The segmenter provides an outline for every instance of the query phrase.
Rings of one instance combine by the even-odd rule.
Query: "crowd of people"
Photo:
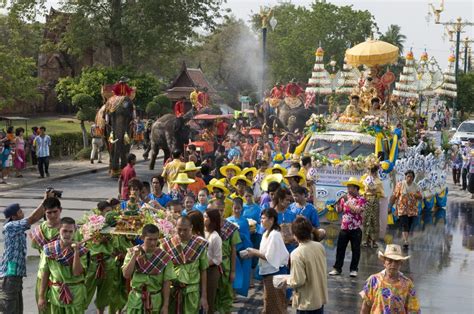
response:
[[[171,159],[166,161],[162,173],[151,178],[150,182],[140,180],[135,170],[136,156],[129,153],[127,166],[122,170],[118,184],[118,196],[98,203],[93,213],[107,218],[110,212],[126,213],[132,207],[140,212],[149,211],[152,215],[165,214],[174,222],[173,234],[165,237],[156,224],[143,225],[139,237],[109,234],[93,241],[85,236],[74,219],[61,216],[61,202],[51,191],[46,194],[43,203],[26,219],[19,204],[12,204],[5,209],[5,249],[0,267],[0,277],[3,281],[0,290],[0,310],[7,313],[22,313],[22,279],[26,274],[26,231],[31,227],[30,235],[33,247],[41,253],[35,294],[39,313],[83,313],[94,299],[98,313],[117,313],[125,310],[129,313],[230,313],[236,294],[247,298],[249,289],[261,280],[263,287],[263,313],[286,313],[289,303],[300,313],[322,313],[328,300],[327,275],[334,276],[342,275],[346,248],[351,243],[352,257],[348,272],[351,277],[357,276],[361,247],[378,248],[378,200],[383,195],[377,164],[373,165],[362,178],[353,177],[343,183],[348,192],[338,200],[336,207],[342,216],[333,271],[327,272],[325,247],[320,243],[325,237],[314,202],[313,188],[318,176],[308,155],[282,164],[276,156],[269,140],[261,138],[247,150],[240,148],[248,143],[232,139],[218,149],[214,160],[201,157],[192,146],[188,152],[174,151]],[[387,306],[393,310],[418,312],[419,305],[412,281],[399,272],[401,261],[407,259],[399,245],[388,245],[380,257],[384,262],[385,270],[369,278],[362,290],[363,312],[382,312]],[[405,181],[400,182],[390,200],[390,206],[395,205],[404,231],[404,246],[408,248],[408,233],[412,219],[410,210],[414,200],[421,196],[413,181],[414,172],[407,172]],[[384,296],[387,290],[397,298],[388,300]],[[33,227],[44,216],[45,221]],[[248,159],[244,156],[246,151],[250,151]]]
[[[452,172],[453,183],[460,186],[461,190],[469,192],[471,195],[471,199],[474,199],[474,139],[471,139],[467,145],[463,146],[461,142],[454,143],[451,148],[450,153],[450,161]]]
[[[26,167],[27,160],[31,160],[31,163],[38,166],[40,178],[49,177],[49,161],[51,141],[50,136],[46,134],[46,129],[44,126],[31,128],[32,134],[25,139],[25,129],[21,127],[16,128],[9,126],[5,132],[0,131],[0,184],[7,184],[7,180],[14,169],[14,177],[19,178],[23,177],[22,173]]]

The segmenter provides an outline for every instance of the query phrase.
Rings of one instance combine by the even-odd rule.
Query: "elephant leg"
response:
[[[149,167],[150,170],[154,170],[156,160],[159,150],[159,148],[157,144],[152,144],[152,152]]]
[[[143,157],[146,162],[148,159],[149,154],[151,149],[151,146],[149,142],[146,146],[146,148],[143,154]]]
[[[120,152],[120,169],[123,169],[127,164],[128,157],[129,151],[129,145],[125,145],[121,151]]]

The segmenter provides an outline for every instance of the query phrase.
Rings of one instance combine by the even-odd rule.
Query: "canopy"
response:
[[[347,50],[345,56],[347,63],[353,66],[365,65],[371,67],[371,66],[387,64],[394,63],[398,59],[399,53],[399,48],[387,42],[370,39],[353,47]]]

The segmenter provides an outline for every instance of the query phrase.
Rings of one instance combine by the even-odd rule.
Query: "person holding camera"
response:
[[[29,216],[25,218],[24,213],[18,203],[12,204],[8,206],[4,209],[5,222],[3,228],[3,236],[5,240],[4,250],[0,264],[0,313],[23,313],[23,299],[22,295],[23,281],[23,277],[26,277],[26,256],[27,250],[26,231],[43,217],[45,209],[44,204],[47,198],[52,196],[52,193],[46,192],[43,200],[39,206]]]

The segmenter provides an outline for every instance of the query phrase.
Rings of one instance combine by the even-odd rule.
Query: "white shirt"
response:
[[[208,260],[212,261],[215,265],[220,265],[222,262],[222,240],[218,233],[215,230],[211,233],[205,232],[205,235],[208,242],[208,250],[207,252]]]
[[[260,252],[265,256],[266,260],[259,259],[259,275],[265,275],[272,274],[278,272],[280,267],[288,265],[289,254],[287,250],[280,232],[276,230],[272,230],[267,237],[266,231],[262,238],[260,245]]]

